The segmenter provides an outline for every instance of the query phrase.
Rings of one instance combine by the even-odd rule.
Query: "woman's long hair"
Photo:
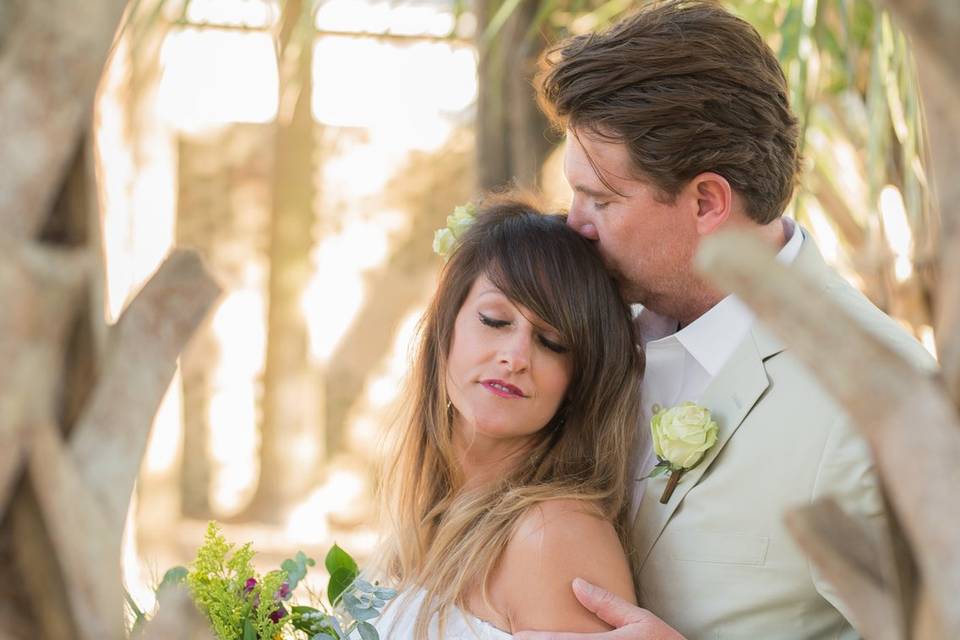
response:
[[[546,215],[517,197],[485,202],[441,273],[439,285],[419,327],[419,340],[407,391],[408,413],[399,427],[382,476],[381,492],[389,533],[379,559],[384,577],[404,588],[416,585],[425,590],[425,602],[416,620],[416,638],[426,638],[429,621],[436,613],[442,625],[451,606],[464,607],[469,590],[478,586],[486,599],[489,578],[521,515],[532,506],[551,499],[577,499],[596,506],[625,538],[634,443],[639,427],[639,381],[643,360],[635,345],[629,310],[591,243],[566,226],[564,215]],[[539,432],[528,454],[498,480],[467,491],[453,443],[452,420],[445,380],[454,322],[476,278],[484,274],[513,302],[529,309],[561,334],[563,343],[571,348],[573,363],[571,381],[559,410]]]

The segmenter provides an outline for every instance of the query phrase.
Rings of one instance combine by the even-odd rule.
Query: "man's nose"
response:
[[[567,224],[581,235],[590,240],[598,240],[598,234],[595,226],[590,220],[588,216],[583,213],[583,205],[578,202],[578,198],[574,197],[567,215]]]

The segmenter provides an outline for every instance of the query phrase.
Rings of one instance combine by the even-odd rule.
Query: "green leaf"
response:
[[[167,570],[156,590],[159,591],[164,588],[185,582],[189,571],[185,566],[177,566]]]
[[[324,633],[318,633],[311,637],[310,640],[339,640],[328,634]]]
[[[334,606],[342,593],[351,585],[356,576],[356,572],[344,567],[340,567],[332,572],[328,585],[327,593],[330,604]]]
[[[379,635],[375,627],[371,623],[360,621],[357,625],[357,629],[359,632],[362,640],[379,640]]]
[[[325,566],[330,576],[339,569],[344,568],[350,570],[354,575],[359,572],[358,566],[354,559],[345,551],[337,545],[335,543],[326,556],[325,561]]]
[[[258,640],[255,628],[252,623],[248,618],[244,620],[243,636],[243,640]]]
[[[296,614],[315,613],[325,613],[320,610],[310,606],[302,605],[295,605],[291,607],[291,612]]]
[[[669,471],[671,467],[669,462],[665,460],[658,458],[658,463],[648,474],[644,479],[648,479],[657,477]]]

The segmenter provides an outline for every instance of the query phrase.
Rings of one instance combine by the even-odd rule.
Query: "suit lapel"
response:
[[[742,342],[697,402],[711,411],[719,429],[718,440],[697,466],[685,472],[667,504],[662,505],[659,501],[667,481],[666,475],[648,480],[635,523],[635,539],[638,567],[642,567],[650,552],[670,518],[691,488],[697,484],[743,421],[769,384],[763,363],[763,358],[782,349],[778,344],[755,326]]]

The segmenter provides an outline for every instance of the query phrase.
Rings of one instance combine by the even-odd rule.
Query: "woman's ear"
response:
[[[696,227],[699,234],[703,236],[711,234],[729,218],[733,204],[733,191],[728,181],[721,175],[711,172],[703,172],[692,179],[689,186],[697,199],[698,206]]]

